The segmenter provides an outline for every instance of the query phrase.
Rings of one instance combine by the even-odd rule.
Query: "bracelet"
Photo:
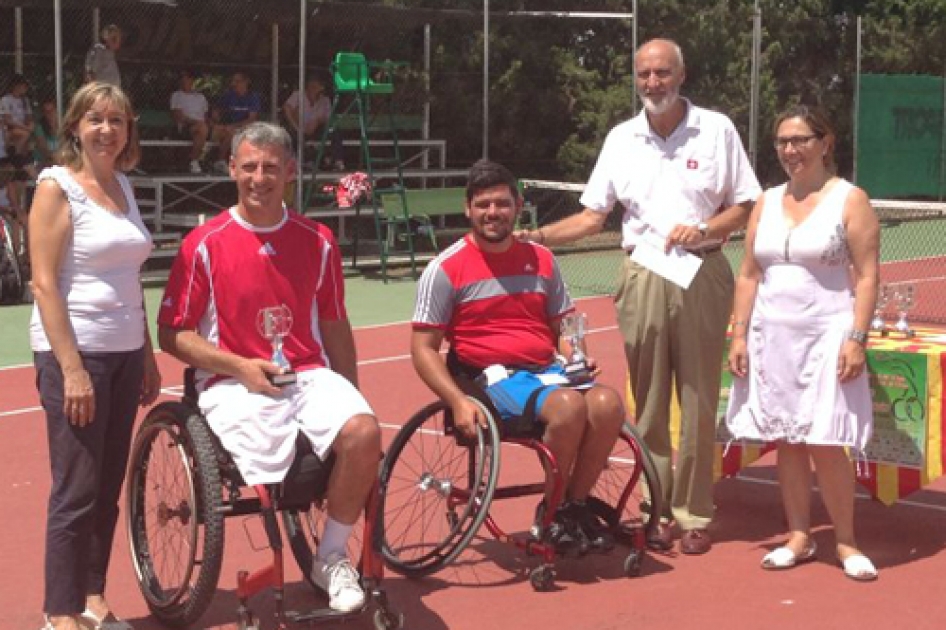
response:
[[[866,346],[868,337],[868,332],[855,329],[851,329],[847,335],[847,339],[852,340],[858,343],[863,346]]]

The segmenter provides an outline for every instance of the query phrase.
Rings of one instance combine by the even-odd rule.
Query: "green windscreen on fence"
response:
[[[871,198],[889,198],[920,197],[942,199],[946,196],[946,170],[944,164],[944,78],[935,76],[862,74],[860,78],[860,102],[858,120],[857,173],[858,184],[867,190]]]

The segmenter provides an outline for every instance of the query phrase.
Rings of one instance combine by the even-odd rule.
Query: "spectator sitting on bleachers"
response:
[[[249,124],[258,120],[261,109],[261,99],[259,93],[249,91],[250,82],[249,78],[244,72],[235,72],[231,79],[230,88],[223,94],[215,108],[212,132],[212,139],[219,144],[219,157],[214,166],[215,170],[222,174],[228,174],[232,138],[241,129]]]
[[[4,126],[5,136],[5,148],[10,157],[27,155],[30,140],[34,127],[31,104],[26,95],[30,86],[23,75],[15,74],[10,81],[7,93],[0,100],[0,124]]]
[[[111,84],[120,87],[121,82],[119,69],[116,58],[116,51],[120,48],[122,41],[122,31],[116,24],[109,24],[101,30],[101,42],[94,44],[87,54],[85,61],[85,82],[97,81]]]
[[[55,163],[55,154],[58,149],[59,135],[59,119],[55,101],[50,98],[42,102],[40,114],[35,126],[33,137],[34,143],[33,158],[37,168],[43,168],[51,166]]]
[[[200,164],[209,134],[207,118],[209,107],[206,97],[199,91],[194,88],[196,73],[189,70],[183,70],[180,75],[180,89],[172,94],[170,102],[171,111],[176,127],[177,135],[182,139],[189,139],[193,143],[190,154],[189,171],[193,174],[199,174],[203,172]]]
[[[328,97],[324,94],[325,84],[320,77],[313,75],[307,79],[304,91],[304,99],[300,98],[300,94],[297,89],[287,98],[282,107],[286,119],[293,132],[294,141],[301,125],[305,141],[321,142],[324,127],[328,122],[331,112],[331,103]],[[342,136],[336,128],[331,135],[331,146],[330,155],[324,156],[323,167],[344,170]],[[305,155],[305,151],[299,151],[299,155]]]

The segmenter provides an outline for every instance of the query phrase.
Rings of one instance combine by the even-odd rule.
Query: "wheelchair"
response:
[[[550,507],[560,505],[566,488],[555,458],[541,440],[543,427],[533,421],[535,395],[522,417],[503,422],[484,390],[449,366],[463,392],[480,407],[488,421],[486,427],[478,426],[475,438],[465,438],[456,430],[449,406],[440,401],[428,404],[407,421],[396,435],[382,462],[379,484],[381,553],[387,566],[406,577],[419,578],[439,571],[461,554],[484,523],[491,536],[541,558],[541,562],[530,570],[529,579],[535,591],[548,591],[554,587],[555,560],[560,553],[553,544],[529,533],[509,535],[490,516],[491,501],[545,494],[545,482],[498,487],[502,443],[513,444],[533,450],[551,482]],[[623,566],[625,575],[633,577],[641,574],[648,535],[656,528],[662,509],[662,494],[653,460],[634,427],[626,421],[607,463],[589,497],[588,505],[617,541],[630,547]],[[541,519],[541,530],[547,531],[556,511],[549,508]]]
[[[287,628],[287,622],[307,623],[338,622],[372,611],[376,630],[394,630],[403,626],[403,617],[389,605],[385,592],[379,587],[383,572],[375,534],[377,487],[373,488],[365,512],[349,542],[349,555],[359,572],[367,600],[363,609],[344,613],[325,608],[308,611],[285,610],[284,595],[283,533],[295,560],[310,586],[316,588],[309,577],[325,516],[323,498],[334,459],[319,460],[304,437],[300,435],[296,458],[282,484],[253,486],[251,494],[232,460],[198,410],[193,369],[185,370],[185,394],[181,402],[164,402],[152,408],[138,430],[131,450],[126,496],[126,523],[132,559],[140,590],[152,614],[165,625],[188,628],[203,614],[213,598],[220,574],[225,534],[224,518],[235,516],[260,515],[272,555],[272,563],[254,572],[238,571],[237,585],[239,630],[260,630],[259,620],[250,609],[248,599],[270,586],[275,597],[278,628]],[[282,531],[276,515],[281,514]]]
[[[18,221],[11,211],[5,208],[0,208],[0,303],[7,303],[16,304],[23,301],[29,281],[28,271],[25,267],[25,249],[22,243],[16,248],[13,241],[13,232]],[[21,239],[25,237],[25,231],[21,229]]]

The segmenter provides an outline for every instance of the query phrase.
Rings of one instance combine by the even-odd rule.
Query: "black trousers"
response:
[[[52,352],[34,353],[37,387],[46,414],[52,481],[47,513],[44,611],[50,615],[68,615],[82,613],[87,595],[104,594],[106,576],[119,509],[118,503],[125,472],[142,383],[144,349],[127,352],[81,353],[83,364],[93,381],[96,408],[93,421],[82,428],[70,423],[63,411],[64,383],[61,368]]]

